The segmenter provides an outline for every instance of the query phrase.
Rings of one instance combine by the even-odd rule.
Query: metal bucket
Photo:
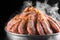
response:
[[[60,33],[56,33],[51,35],[41,35],[43,36],[37,35],[35,35],[31,36],[33,35],[21,34],[17,34],[9,32],[5,30],[8,38],[8,40],[60,40]]]

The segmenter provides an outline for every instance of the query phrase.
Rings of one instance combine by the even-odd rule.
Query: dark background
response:
[[[19,12],[21,9],[23,5],[24,0],[9,0],[4,3],[2,2],[3,4],[2,4],[3,5],[0,13],[0,38],[1,38],[1,40],[4,40],[6,38],[6,34],[4,30],[5,25],[9,19],[10,17],[13,13],[17,14],[17,12],[16,11],[18,11]],[[48,2],[49,5],[51,5],[51,6],[54,5],[55,3],[59,2],[59,5],[58,6],[59,6],[59,8],[60,8],[60,6],[59,6],[60,5],[60,1],[59,0],[50,0]],[[33,3],[35,3],[36,1],[39,1],[39,0],[33,0]],[[44,2],[44,0],[40,0],[41,2]],[[33,6],[35,6],[35,4]],[[60,10],[60,9],[59,10]],[[59,13],[60,13],[60,12]]]

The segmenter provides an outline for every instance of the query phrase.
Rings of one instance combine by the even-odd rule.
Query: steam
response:
[[[47,10],[47,14],[48,12],[51,16],[60,21],[60,16],[58,12],[59,7],[58,9],[58,4],[57,2],[54,6],[48,9]]]
[[[36,8],[43,11],[45,13],[46,13],[59,21],[60,21],[60,16],[58,12],[59,7],[58,9],[58,3],[54,4],[56,5],[51,6],[48,4],[47,3],[48,0],[44,0],[46,1],[43,3],[42,3],[38,1],[36,1]]]
[[[59,21],[60,21],[60,16],[58,12],[59,7],[58,9],[58,3],[54,4],[56,5],[50,6],[51,5],[47,4],[48,0],[46,0],[44,1],[46,2],[42,3],[38,1],[36,1],[36,6],[34,7],[44,12],[45,13],[46,13]],[[33,5],[32,2],[33,1],[27,0],[29,1],[24,1],[24,4],[23,9],[25,9],[25,8]]]
[[[24,1],[23,5],[23,9],[25,9],[27,7],[32,6],[32,1]]]

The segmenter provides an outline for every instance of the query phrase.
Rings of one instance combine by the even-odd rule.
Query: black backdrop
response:
[[[16,13],[16,11],[18,11],[21,10],[22,5],[23,6],[23,2],[24,2],[24,0],[8,0],[5,4],[5,5],[2,6],[5,8],[2,10],[4,12],[0,13],[0,38],[1,38],[1,40],[4,40],[6,36],[6,34],[4,30],[5,25],[11,15],[14,13]],[[60,1],[59,0],[50,0],[48,2],[49,5],[51,5],[51,6],[57,2],[59,2],[59,5],[58,5],[60,7],[59,5],[60,5]],[[37,0],[33,0],[33,3],[35,3]],[[41,2],[44,2],[44,0],[40,0]],[[39,0],[38,1],[39,1]]]

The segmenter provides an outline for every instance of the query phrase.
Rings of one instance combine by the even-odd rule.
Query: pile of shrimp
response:
[[[28,7],[24,9],[22,13],[18,14],[9,21],[6,26],[5,29],[10,32],[19,34],[23,34],[36,35],[47,35],[60,32],[60,25],[59,21],[56,20],[50,16],[44,13],[40,10],[37,9],[33,7]]]

